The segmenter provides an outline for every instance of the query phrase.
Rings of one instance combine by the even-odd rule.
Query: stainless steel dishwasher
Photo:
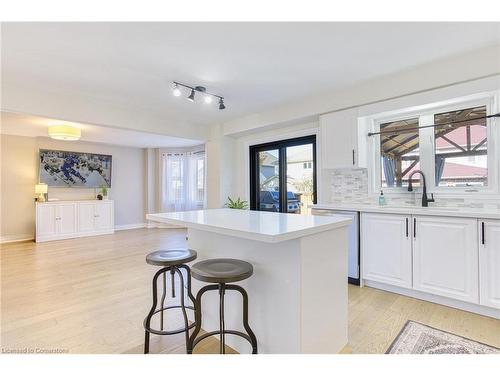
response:
[[[356,285],[360,285],[360,257],[359,216],[359,212],[355,211],[349,211],[341,210],[312,208],[312,215],[328,216],[337,215],[349,217],[352,221],[348,228],[348,282]]]

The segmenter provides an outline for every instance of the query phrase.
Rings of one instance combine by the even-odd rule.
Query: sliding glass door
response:
[[[309,205],[316,202],[316,136],[308,136],[252,146],[250,150],[250,206],[252,210],[306,214],[310,213]]]

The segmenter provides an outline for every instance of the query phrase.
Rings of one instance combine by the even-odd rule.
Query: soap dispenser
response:
[[[386,205],[386,199],[384,195],[383,190],[380,191],[379,201],[379,205]]]

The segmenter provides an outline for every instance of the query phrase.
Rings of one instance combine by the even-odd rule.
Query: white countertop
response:
[[[316,204],[311,207],[315,209],[355,211],[381,213],[426,215],[433,216],[464,217],[468,217],[486,219],[500,219],[500,210],[492,208],[475,208],[453,207],[425,207],[406,205],[408,206],[392,206],[389,204],[385,206],[381,206],[374,204],[343,203],[341,204]]]
[[[350,225],[351,219],[339,216],[322,216],[289,214],[246,210],[226,209],[209,209],[203,210],[152,214],[145,215],[148,220],[193,228],[226,235],[265,242],[278,242],[295,239],[309,235]]]

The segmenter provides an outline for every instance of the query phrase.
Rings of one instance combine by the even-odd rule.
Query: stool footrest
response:
[[[195,324],[195,322],[191,323],[187,328],[182,328],[174,330],[157,330],[153,328],[149,327],[148,329],[147,324],[147,317],[146,317],[143,324],[145,330],[151,333],[159,335],[172,335],[188,331],[193,328],[194,328]],[[157,310],[150,316],[153,316],[158,313],[162,311],[177,308],[182,308],[182,306],[180,305],[176,305],[174,306],[168,306]],[[189,306],[185,306],[185,309],[188,309],[194,311],[194,307]]]
[[[230,334],[239,336],[247,340],[252,346],[252,354],[256,354],[258,349],[253,347],[252,340],[249,335],[239,331],[231,330],[225,330],[222,332],[225,336],[225,334]],[[201,341],[211,336],[221,334],[221,329],[220,330],[212,331],[204,334],[196,338],[193,343],[193,347],[195,346]]]

